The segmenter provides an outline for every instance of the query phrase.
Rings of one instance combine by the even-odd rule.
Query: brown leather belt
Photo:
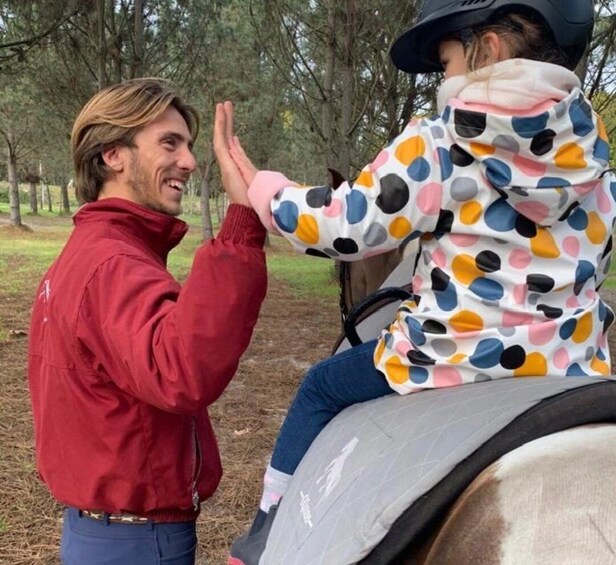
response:
[[[84,510],[79,511],[80,516],[86,517],[92,519],[112,523],[117,523],[139,525],[144,525],[152,522],[148,518],[127,513],[115,514],[110,514],[104,511]]]

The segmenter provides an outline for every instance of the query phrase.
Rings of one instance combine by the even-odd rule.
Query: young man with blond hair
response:
[[[65,565],[151,565],[161,563],[194,564],[196,547],[195,523],[202,501],[215,491],[221,475],[221,463],[207,408],[228,385],[249,342],[266,291],[266,269],[263,249],[265,230],[248,203],[245,184],[238,175],[222,178],[231,202],[218,236],[197,249],[191,273],[182,287],[166,269],[167,254],[186,234],[187,225],[179,219],[183,192],[196,163],[191,149],[198,130],[198,115],[168,81],[147,78],[130,80],[102,90],[87,103],[73,125],[72,143],[77,195],[83,205],[74,216],[75,227],[64,248],[41,282],[34,305],[30,334],[28,373],[34,419],[37,463],[40,476],[56,499],[65,506],[61,554]]]

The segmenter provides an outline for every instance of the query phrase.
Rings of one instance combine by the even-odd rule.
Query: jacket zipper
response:
[[[199,476],[201,471],[202,463],[202,457],[197,428],[197,422],[195,417],[192,418],[194,462],[193,467],[193,481],[191,487],[191,496],[194,510],[198,512],[200,501],[197,486]]]

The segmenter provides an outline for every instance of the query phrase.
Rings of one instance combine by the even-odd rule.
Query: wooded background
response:
[[[349,178],[374,157],[383,145],[395,136],[412,116],[435,112],[435,94],[441,79],[440,75],[410,75],[396,71],[387,54],[395,37],[413,23],[422,0],[124,0],[0,0],[0,143],[5,158],[0,161],[0,180],[7,179],[9,188],[0,189],[0,198],[10,201],[10,223],[21,226],[22,207],[36,214],[41,204],[52,205],[45,188],[51,184],[61,186],[60,213],[71,212],[70,129],[79,109],[99,88],[131,77],[158,76],[173,80],[202,114],[202,130],[194,149],[200,166],[190,185],[191,196],[201,196],[204,236],[211,236],[210,201],[221,207],[219,182],[210,143],[214,102],[230,99],[236,104],[237,123],[244,146],[259,168],[281,170],[299,183],[326,183],[328,167]],[[576,71],[597,111],[603,115],[610,133],[616,129],[615,83],[616,8],[612,0],[597,0],[595,38]],[[29,194],[20,194],[19,183],[27,183]]]

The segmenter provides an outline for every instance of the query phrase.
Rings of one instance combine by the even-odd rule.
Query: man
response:
[[[201,501],[213,493],[221,477],[221,463],[207,408],[228,385],[249,342],[266,289],[266,269],[263,249],[265,230],[246,199],[246,186],[238,175],[222,178],[231,203],[217,238],[198,248],[190,275],[182,288],[166,270],[167,253],[183,238],[188,226],[179,219],[183,191],[196,163],[191,148],[199,126],[196,111],[182,100],[171,83],[156,79],[135,79],[107,88],[93,97],[78,116],[71,137],[78,199],[85,203],[74,216],[75,227],[64,249],[41,281],[32,316],[28,373],[34,417],[37,461],[40,475],[55,498],[65,506],[61,554],[66,565],[194,563],[196,545],[195,524]]]

